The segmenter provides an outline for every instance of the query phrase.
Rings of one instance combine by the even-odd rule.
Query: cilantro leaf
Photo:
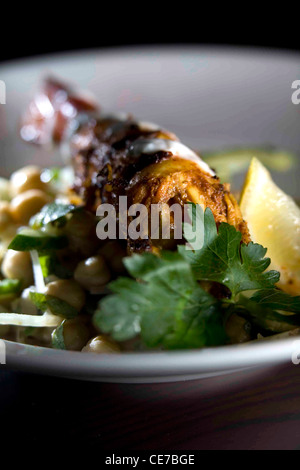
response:
[[[188,250],[183,246],[178,247],[179,251],[191,265],[195,276],[197,280],[202,280],[218,282],[224,285],[230,289],[233,299],[239,293],[248,290],[252,290],[268,288],[272,288],[279,279],[280,274],[276,271],[271,271],[265,272],[270,264],[270,259],[265,257],[267,249],[257,244],[251,242],[248,245],[241,243],[242,237],[241,233],[232,226],[226,223],[221,223],[218,230],[211,210],[207,208],[204,214],[204,243],[202,248],[196,251]]]
[[[220,308],[218,301],[199,286],[193,277],[192,271],[188,263],[177,253],[164,252],[161,259],[150,253],[134,256],[125,260],[126,267],[132,275],[144,282],[140,282],[127,278],[120,278],[109,285],[113,294],[104,298],[100,303],[94,318],[95,324],[105,333],[109,333],[116,341],[125,341],[140,335],[142,340],[147,347],[155,347],[162,346],[168,349],[195,348],[223,344],[226,340]]]

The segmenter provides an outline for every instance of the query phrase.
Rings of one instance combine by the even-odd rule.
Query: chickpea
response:
[[[75,271],[74,277],[77,282],[88,291],[93,294],[99,293],[104,286],[110,281],[111,275],[109,270],[103,257],[98,255],[98,256],[91,257],[79,263]]]
[[[53,274],[49,275],[47,278],[47,282],[48,284],[53,282],[61,280],[60,279],[60,278]]]
[[[79,312],[83,307],[85,303],[85,292],[77,282],[70,280],[59,280],[49,283],[46,287],[45,294],[55,297],[61,300],[66,302],[73,307]]]
[[[27,340],[29,343],[31,338],[32,340],[32,344],[36,345],[39,344],[44,345],[48,347],[51,347],[52,339],[52,333],[51,329],[46,327],[47,328],[39,328],[33,329],[33,331],[27,336]]]
[[[89,330],[87,326],[83,322],[76,318],[76,319],[69,320],[65,321],[63,328],[63,332],[64,342],[67,350],[81,351],[84,346],[87,342],[90,336]]]
[[[102,248],[97,252],[102,255],[103,255],[108,265],[114,273],[120,274],[124,272],[125,268],[123,263],[123,259],[126,255],[126,251],[118,241],[110,241],[105,243]]]
[[[226,333],[229,339],[229,342],[232,344],[242,343],[250,341],[252,339],[251,334],[251,327],[249,323],[243,318],[235,314],[232,314],[226,324]]]
[[[6,230],[9,226],[14,224],[13,216],[12,215],[11,208],[9,203],[4,201],[0,201],[0,231],[2,232]]]
[[[4,257],[2,265],[2,272],[5,277],[9,279],[19,279],[22,283],[22,287],[25,288],[33,284],[33,273],[32,264],[31,260],[30,253],[26,252],[19,252],[12,250],[8,250]]]
[[[77,252],[85,257],[92,256],[96,252],[100,242],[97,237],[96,230],[96,221],[94,216],[88,212],[84,212],[80,211],[75,213],[67,224],[65,228],[65,232],[68,237],[71,250]]]
[[[3,201],[9,201],[11,198],[11,185],[10,181],[5,178],[0,177],[0,200]]]
[[[11,192],[13,197],[25,192],[29,190],[36,189],[46,192],[48,189],[48,185],[41,180],[41,176],[42,170],[37,166],[27,166],[12,174],[10,181],[11,183]]]
[[[36,315],[38,314],[38,310],[37,308],[30,298],[30,293],[36,290],[32,287],[25,289],[22,293],[21,297],[19,300],[19,307],[20,313],[25,314],[32,315]]]
[[[118,353],[120,352],[120,348],[118,344],[114,341],[113,340],[101,335],[94,338],[90,340],[87,344],[82,350],[82,352],[89,353],[105,354],[114,353]]]
[[[44,206],[52,201],[52,198],[42,191],[37,189],[33,189],[25,192],[15,197],[11,202],[11,209],[12,215],[15,221],[20,224],[27,225],[31,217],[40,211]]]
[[[9,225],[6,229],[2,231],[0,229],[0,264],[7,252],[9,246],[11,242],[17,233],[18,226],[16,225]]]
[[[30,292],[34,292],[36,287],[32,286],[23,291],[21,297],[18,298],[14,300],[10,303],[12,311],[17,312],[21,314],[33,315],[37,315],[38,314],[38,310],[37,308],[30,298]]]

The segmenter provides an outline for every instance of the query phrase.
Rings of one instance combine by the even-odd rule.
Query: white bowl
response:
[[[50,73],[73,82],[95,94],[106,110],[127,111],[144,120],[155,122],[176,133],[185,144],[198,149],[219,148],[223,146],[250,146],[270,144],[298,152],[300,148],[300,106],[292,103],[292,83],[300,77],[299,54],[273,51],[192,46],[194,47],[172,47],[126,48],[111,50],[63,54],[13,62],[2,66],[0,77],[6,84],[6,105],[0,105],[0,140],[1,172],[8,175],[12,171],[26,164],[54,165],[59,163],[59,156],[24,144],[18,139],[17,130],[18,118],[38,84],[41,77]],[[110,382],[158,382],[204,378],[247,368],[270,366],[291,362],[295,349],[295,339],[281,341],[270,341],[196,351],[114,355],[90,355],[29,346],[7,342],[7,365],[16,369],[67,377]],[[299,168],[287,174],[274,175],[277,182],[294,197],[299,197]]]

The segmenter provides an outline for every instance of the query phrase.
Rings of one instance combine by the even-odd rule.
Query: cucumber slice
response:
[[[1,281],[0,282],[0,298],[3,298],[1,297],[13,294],[18,294],[20,291],[21,287],[21,283],[19,280],[5,279]]]
[[[204,152],[202,155],[204,160],[208,163],[210,167],[214,169],[222,182],[230,182],[235,175],[244,171],[248,168],[251,160],[254,157],[258,158],[261,162],[271,170],[278,171],[289,171],[296,163],[296,157],[293,153],[283,150],[268,148],[238,148],[234,149],[215,152]]]
[[[52,236],[39,231],[27,228],[20,231],[16,236],[11,243],[8,248],[17,251],[35,251],[41,252],[51,250],[58,250],[66,247],[68,243],[67,237],[63,236]]]
[[[77,206],[70,204],[63,204],[55,202],[43,207],[41,211],[33,217],[30,221],[30,226],[35,229],[42,227],[50,223],[57,222],[62,219],[68,215],[77,211],[82,210],[82,206]]]

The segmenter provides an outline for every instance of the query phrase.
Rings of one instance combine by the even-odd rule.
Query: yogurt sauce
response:
[[[135,156],[138,156],[142,154],[153,154],[159,151],[167,151],[172,152],[173,156],[177,157],[194,162],[203,171],[211,175],[211,176],[215,176],[214,171],[194,152],[189,148],[180,142],[166,139],[141,139],[136,141],[131,145],[129,149],[129,153]]]

